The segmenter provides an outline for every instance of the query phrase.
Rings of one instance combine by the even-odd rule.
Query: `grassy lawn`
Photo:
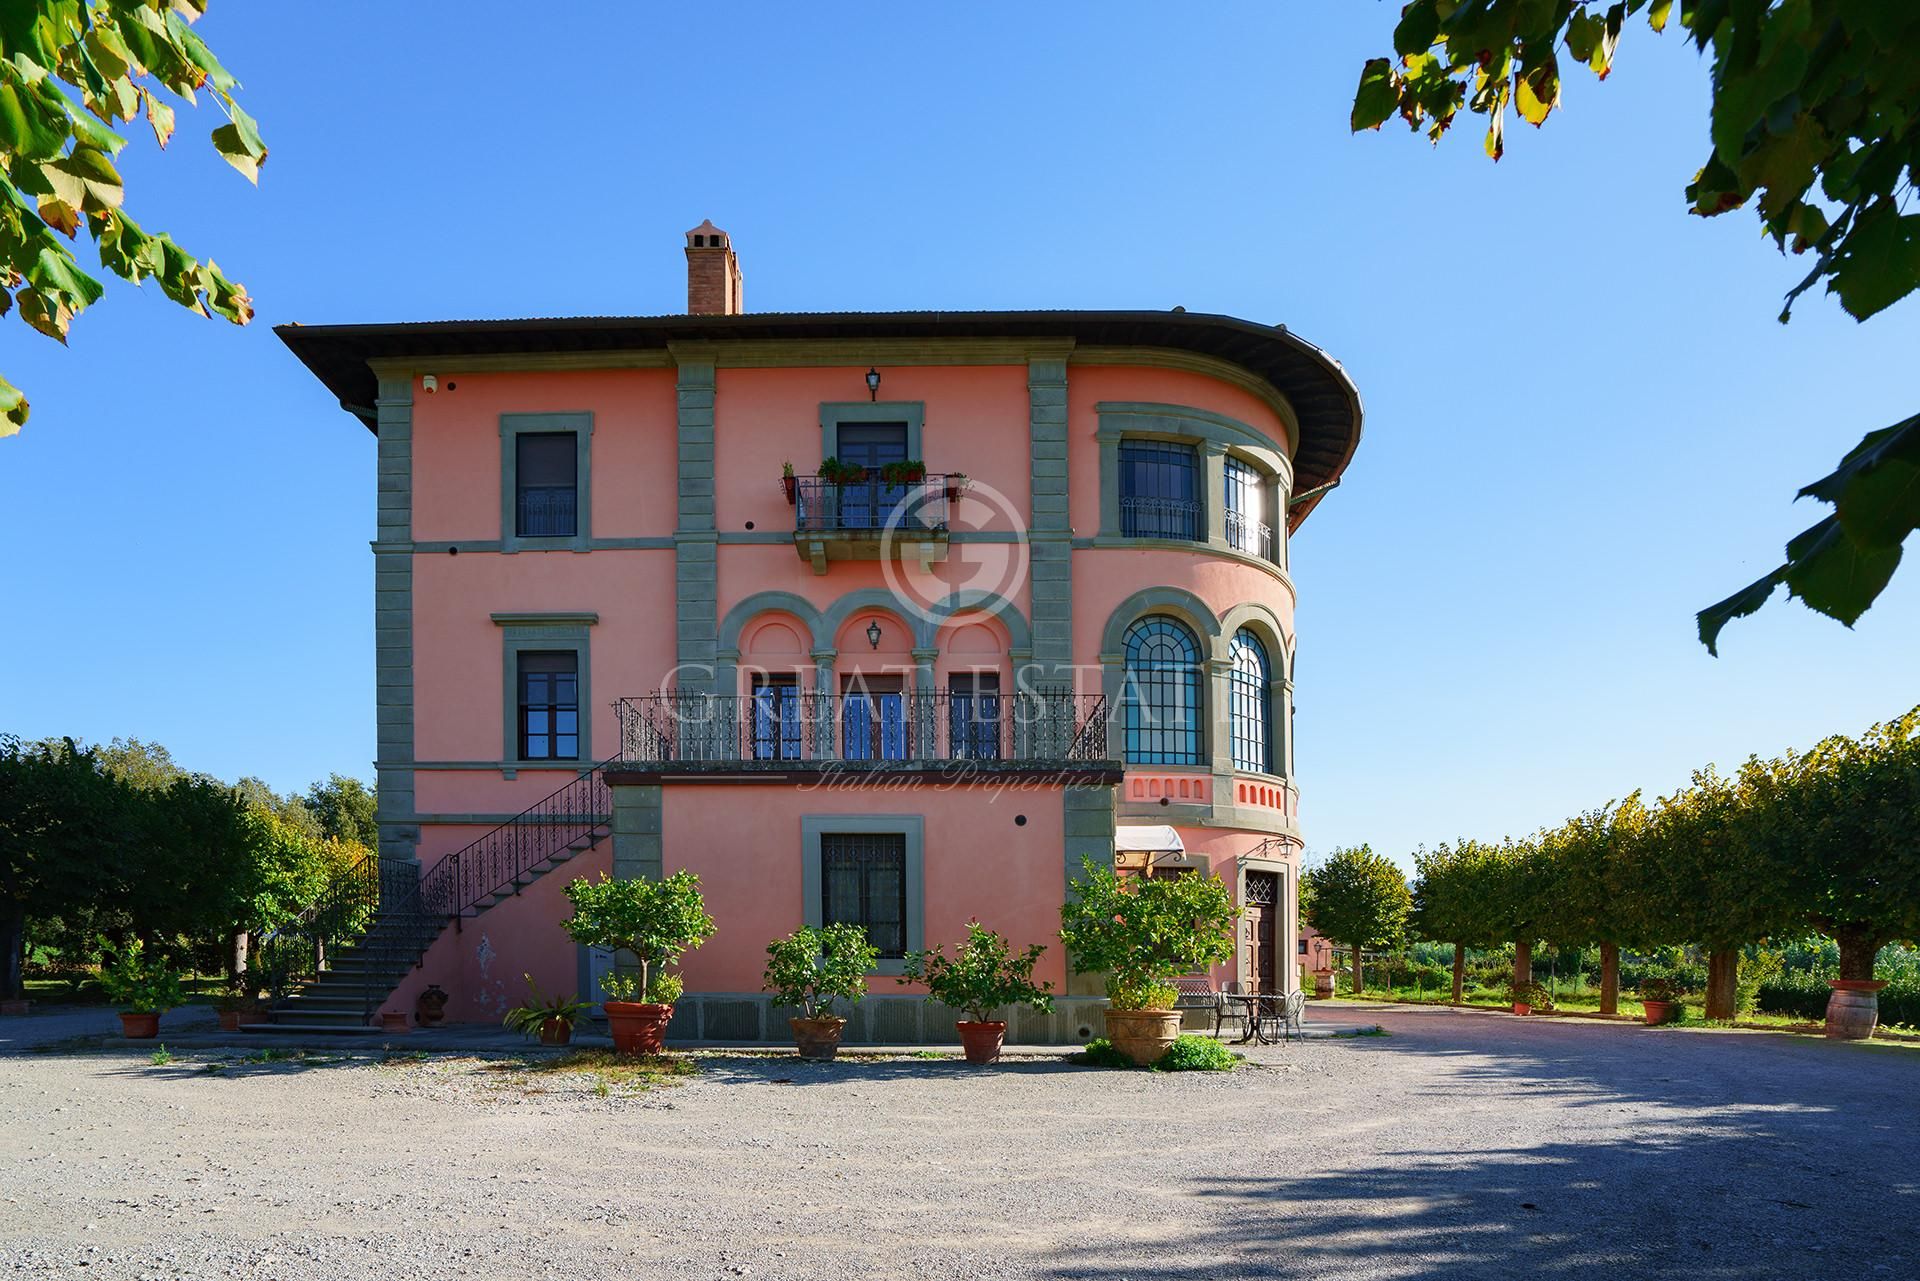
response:
[[[1761,1029],[1824,1034],[1823,1024],[1796,1016],[1751,1011],[1732,1021],[1706,1020],[1702,998],[1692,996],[1682,1003],[1682,1013],[1676,1023],[1681,1026]],[[1339,998],[1408,1004],[1451,1005],[1448,992],[1413,987],[1371,988],[1357,995],[1344,987],[1336,993]],[[1575,988],[1556,996],[1554,1013],[1562,1015],[1598,1015],[1599,997],[1597,990]],[[1502,990],[1469,986],[1463,993],[1462,1007],[1505,1011],[1511,1008]],[[1875,1034],[1876,1039],[1920,1043],[1920,1029],[1882,1022]],[[1643,1004],[1623,993],[1618,1002],[1619,1017],[1637,1020],[1644,1018]]]

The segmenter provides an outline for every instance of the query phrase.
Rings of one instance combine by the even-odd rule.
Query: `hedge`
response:
[[[1758,1007],[1762,1013],[1792,1016],[1816,1022],[1824,1020],[1831,990],[1825,981],[1803,979],[1764,984],[1759,988]],[[1920,984],[1888,985],[1877,995],[1880,1023],[1920,1027]]]

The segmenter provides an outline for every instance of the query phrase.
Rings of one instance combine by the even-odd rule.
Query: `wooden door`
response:
[[[1276,994],[1285,991],[1280,979],[1279,960],[1276,941],[1280,916],[1278,885],[1280,876],[1274,872],[1248,871],[1246,875],[1246,893],[1245,916],[1250,955],[1250,982],[1253,993]]]

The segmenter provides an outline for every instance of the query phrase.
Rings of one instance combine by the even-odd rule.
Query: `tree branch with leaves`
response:
[[[1766,233],[1783,252],[1812,255],[1812,267],[1784,299],[1783,323],[1800,295],[1822,280],[1848,313],[1862,322],[1920,288],[1920,213],[1910,213],[1920,143],[1920,5],[1839,0],[1679,0],[1678,19],[1699,51],[1711,55],[1712,99],[1708,156],[1685,190],[1690,213],[1710,218],[1753,203]],[[1354,130],[1376,129],[1396,115],[1437,143],[1463,110],[1486,119],[1485,150],[1496,161],[1505,153],[1507,109],[1538,128],[1562,102],[1562,53],[1605,80],[1630,20],[1642,16],[1656,34],[1674,17],[1675,0],[1622,0],[1609,4],[1555,0],[1411,0],[1393,32],[1394,57],[1371,58],[1363,67],[1350,121]],[[1867,436],[1830,474],[1798,492],[1831,505],[1835,511],[1787,543],[1785,562],[1762,578],[1697,614],[1700,639],[1713,653],[1725,623],[1758,610],[1782,584],[1812,608],[1850,626],[1870,607],[1897,568],[1906,536],[1920,525],[1920,414]]]
[[[8,0],[0,6],[0,316],[11,309],[35,330],[64,343],[73,318],[105,293],[101,282],[80,267],[67,245],[85,229],[104,268],[134,284],[153,278],[169,299],[192,311],[245,325],[253,315],[252,300],[213,263],[190,255],[165,233],[148,233],[126,213],[124,184],[113,160],[128,143],[116,127],[143,117],[162,149],[175,132],[175,107],[161,91],[194,105],[205,91],[226,119],[211,134],[215,150],[253,183],[268,155],[257,126],[234,97],[239,84],[190,27],[205,11],[205,0]],[[0,436],[12,434],[27,420],[30,405],[22,392],[0,376]]]

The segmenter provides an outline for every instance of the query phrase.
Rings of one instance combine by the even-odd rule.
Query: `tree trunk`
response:
[[[229,951],[227,962],[229,975],[236,979],[246,970],[249,959],[249,936],[246,930],[236,930],[229,936]]]
[[[17,999],[24,996],[23,978],[26,917],[24,906],[17,902],[9,902],[0,911],[0,999]]]
[[[1712,950],[1709,955],[1705,1016],[1709,1020],[1731,1020],[1735,1017],[1736,991],[1738,973],[1739,951],[1736,947]]]
[[[1465,950],[1463,943],[1455,943],[1452,973],[1452,1003],[1458,1005],[1462,1003],[1463,997]]]
[[[1601,987],[1599,1012],[1606,1017],[1618,1014],[1619,980],[1619,949],[1617,943],[1601,943],[1600,947],[1601,969]]]
[[[1362,948],[1360,944],[1356,943],[1352,945],[1352,974],[1353,992],[1357,995],[1362,991],[1364,986]]]
[[[1881,944],[1862,927],[1842,927],[1834,934],[1839,948],[1839,978],[1845,980],[1873,980],[1874,967]]]
[[[1515,949],[1512,981],[1515,987],[1531,983],[1533,978],[1531,951],[1531,942],[1526,940],[1515,942]]]

